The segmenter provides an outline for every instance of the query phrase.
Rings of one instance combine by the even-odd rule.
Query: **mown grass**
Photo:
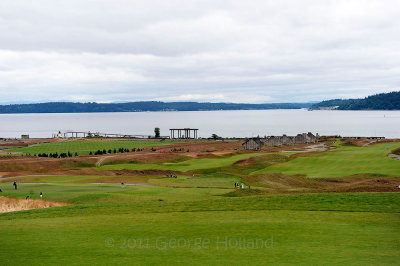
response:
[[[222,197],[234,190],[218,189],[147,187],[121,187],[117,185],[61,184],[50,185],[24,184],[15,192],[7,185],[4,189],[8,196],[16,195],[23,196],[25,192],[44,190],[47,198],[55,200],[63,200],[77,205],[0,214],[0,261],[5,265],[39,264],[44,265],[132,264],[173,265],[226,265],[303,264],[394,265],[400,257],[398,238],[400,234],[400,193],[315,194],[297,195],[279,195],[236,197]],[[261,239],[268,242],[268,247],[240,246],[236,244],[239,239]],[[208,245],[193,245],[195,239],[207,240]],[[181,246],[173,245],[180,238]],[[233,239],[225,245],[225,239]]]
[[[109,140],[75,140],[71,141],[57,142],[49,143],[45,143],[34,145],[29,147],[10,149],[5,151],[14,152],[20,152],[24,154],[30,154],[32,155],[42,153],[65,153],[69,152],[73,153],[77,152],[79,156],[80,155],[87,155],[92,152],[105,149],[107,152],[109,149],[130,148],[128,149],[136,148],[153,147],[172,144],[177,142],[167,141],[143,141],[121,140],[117,141]]]
[[[132,213],[88,214],[85,208],[67,217],[35,218],[13,219],[0,221],[1,225],[2,239],[7,239],[6,245],[2,245],[1,262],[7,265],[35,264],[46,265],[86,265],[90,264],[117,265],[223,265],[231,264],[240,265],[289,264],[318,265],[395,265],[399,257],[397,238],[399,234],[398,214],[388,213],[380,214],[370,213],[327,212],[309,211],[305,212],[293,211],[232,211],[177,213]],[[239,239],[261,239],[269,242],[267,247],[241,247],[235,242]],[[209,245],[197,246],[187,243],[196,239],[208,240]],[[174,245],[172,240],[181,241],[181,246]],[[231,244],[224,245],[225,239],[232,239]],[[19,256],[12,256],[16,251]]]
[[[247,154],[239,154],[231,156],[195,159],[191,159],[183,161],[173,162],[167,162],[154,164],[136,163],[114,164],[104,165],[98,168],[101,169],[126,169],[137,170],[154,169],[165,170],[178,171],[185,172],[195,170],[223,167],[231,165],[237,161],[251,157],[260,155],[256,153],[249,153]]]
[[[184,200],[207,199],[204,195],[214,195],[226,193],[226,189],[211,188],[207,189],[200,189],[190,188],[174,189],[169,187],[149,186],[138,186],[126,185],[122,188],[117,179],[115,183],[94,184],[66,183],[67,178],[72,182],[76,181],[81,182],[80,177],[62,177],[60,183],[18,183],[18,190],[14,190],[11,182],[0,183],[0,187],[2,190],[1,196],[24,198],[29,195],[32,199],[39,198],[39,193],[42,192],[45,198],[57,201],[61,201],[78,204],[86,203],[113,202],[125,202],[153,200],[162,200],[169,201]],[[54,177],[48,181],[52,181],[59,177]]]
[[[266,195],[255,196],[232,199],[224,196],[235,190],[224,188],[180,188],[153,186],[126,186],[122,187],[118,184],[80,184],[58,183],[47,184],[33,183],[19,183],[18,190],[14,190],[11,182],[1,183],[2,196],[24,198],[29,195],[34,199],[39,197],[39,192],[42,191],[45,198],[50,200],[61,201],[80,205],[99,204],[97,208],[106,210],[108,205],[121,210],[135,206],[135,211],[157,212],[170,211],[218,211],[227,210],[231,211],[238,210],[319,210],[342,211],[391,212],[400,212],[400,193],[333,193]]]
[[[315,178],[320,177],[341,177],[359,174],[370,174],[396,176],[400,176],[400,161],[387,157],[390,152],[400,146],[400,143],[396,142],[392,143],[386,143],[373,145],[364,147],[346,146],[342,146],[334,150],[327,152],[323,152],[309,156],[303,156],[287,162],[275,164],[253,173],[255,174],[272,173],[282,173],[288,175],[296,175],[300,174]]]
[[[291,155],[277,154],[241,154],[232,156],[184,160],[180,159],[174,162],[147,164],[140,163],[105,165],[100,169],[158,169],[187,172],[184,176],[173,178],[150,176],[127,177],[123,176],[46,176],[19,178],[19,190],[14,190],[11,182],[0,182],[1,196],[24,198],[28,195],[37,199],[42,191],[46,199],[74,204],[70,206],[0,214],[0,262],[5,265],[37,264],[42,265],[86,265],[90,264],[121,265],[129,264],[146,265],[252,265],[279,264],[328,265],[396,265],[400,258],[400,193],[326,193],[304,194],[261,194],[257,189],[238,191],[232,189],[234,181],[240,181],[242,176],[271,170],[286,173],[292,171],[298,174],[303,170],[307,176],[314,177],[334,175],[344,176],[360,172],[367,173],[371,171],[391,173],[399,173],[399,161],[386,157],[387,153],[398,147],[400,143],[387,143],[366,147],[339,146],[336,150],[292,159]],[[89,184],[103,178],[118,183],[124,180],[162,185],[158,186],[126,186],[122,188],[120,184]],[[250,240],[261,239],[268,242],[268,246],[258,247],[236,244],[245,239]],[[195,241],[207,241],[207,245],[194,245]],[[38,182],[32,184],[21,182]]]
[[[190,175],[177,175],[177,178],[162,176],[50,176],[28,176],[12,179],[18,181],[23,181],[22,186],[26,183],[49,183],[56,184],[60,183],[71,184],[104,183],[109,184],[118,184],[122,182],[129,184],[143,184],[167,186],[174,187],[178,186],[185,187],[213,187],[232,188],[235,182],[238,182],[242,179],[236,175],[219,172],[214,172],[207,175],[198,175],[194,176]],[[9,186],[9,183],[5,182],[0,184],[0,188],[5,185]]]
[[[233,188],[235,182],[241,182],[241,177],[231,174],[220,172],[215,172],[215,173],[198,176],[182,176],[178,175],[177,178],[154,178],[148,180],[149,183],[158,185],[167,186],[193,187],[200,187],[209,188],[213,187],[228,188]]]

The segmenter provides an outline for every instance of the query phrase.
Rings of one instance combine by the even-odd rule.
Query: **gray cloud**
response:
[[[180,100],[248,102],[281,102],[319,100],[335,97],[361,97],[374,93],[398,90],[400,83],[400,23],[398,17],[400,6],[399,1],[245,1],[51,1],[41,0],[35,1],[1,0],[0,8],[0,103],[68,100],[79,101]]]

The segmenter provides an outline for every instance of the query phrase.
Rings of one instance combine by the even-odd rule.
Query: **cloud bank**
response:
[[[110,102],[143,100],[237,102],[285,102],[321,100],[340,97],[362,97],[370,94],[398,90],[400,86],[400,19],[400,2],[387,0],[285,1],[133,1],[117,0],[111,1],[39,0],[35,1],[1,0],[0,8],[0,103],[58,101],[89,101]]]

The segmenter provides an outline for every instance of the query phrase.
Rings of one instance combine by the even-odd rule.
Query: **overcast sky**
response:
[[[292,102],[315,101],[334,98],[362,97],[376,93],[400,90],[400,0],[394,0],[343,0],[326,1],[288,0],[233,1],[203,0],[199,1],[149,0],[144,1],[122,0],[0,0],[0,103],[15,103],[51,101],[112,102],[146,100],[182,101],[243,102],[257,103],[266,102]]]

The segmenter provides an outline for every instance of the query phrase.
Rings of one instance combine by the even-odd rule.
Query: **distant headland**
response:
[[[367,97],[363,99],[338,99],[323,101],[319,103],[313,105],[310,109],[315,110],[400,110],[400,91],[394,92],[378,94]]]

